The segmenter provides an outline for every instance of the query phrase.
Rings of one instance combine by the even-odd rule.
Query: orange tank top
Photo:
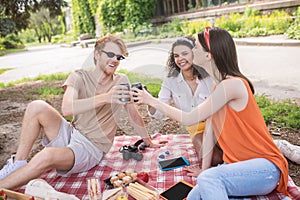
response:
[[[260,111],[253,94],[252,93],[247,81],[243,79],[241,79],[247,87],[248,95],[248,102],[245,108],[241,111],[236,111],[227,105],[213,115],[213,128],[219,143],[223,151],[223,160],[227,163],[232,163],[257,158],[264,158],[272,162],[280,169],[281,173],[280,181],[276,189],[283,194],[288,195],[287,189],[288,177],[288,163],[280,151],[275,144],[268,130],[263,117]]]

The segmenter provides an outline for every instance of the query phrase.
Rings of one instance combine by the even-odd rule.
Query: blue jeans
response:
[[[197,178],[197,184],[191,191],[188,195],[187,200],[224,200],[229,199],[229,196],[236,197],[243,196],[260,195],[264,195],[269,193],[273,191],[276,187],[279,181],[281,172],[278,167],[271,162],[266,159],[262,158],[258,158],[245,161],[228,164],[223,164],[216,167],[209,168],[201,173]]]

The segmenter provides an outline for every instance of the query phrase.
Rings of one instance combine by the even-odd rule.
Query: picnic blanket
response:
[[[89,171],[71,175],[69,176],[58,176],[55,170],[49,171],[41,176],[40,178],[45,180],[58,191],[73,194],[81,199],[87,199],[87,178],[94,177],[100,178],[102,191],[106,190],[104,180],[109,178],[112,175],[118,172],[123,172],[131,168],[138,172],[147,172],[149,175],[149,180],[148,184],[154,187],[160,193],[168,188],[178,181],[183,180],[194,185],[196,184],[196,178],[187,176],[187,172],[180,168],[168,171],[161,171],[158,166],[158,156],[165,152],[167,149],[170,153],[170,158],[172,157],[185,156],[189,161],[191,165],[195,165],[199,164],[199,160],[188,135],[183,134],[179,135],[172,135],[174,134],[166,135],[157,134],[152,138],[155,140],[167,140],[168,142],[166,146],[162,148],[147,148],[143,152],[143,157],[142,161],[138,161],[131,159],[127,161],[122,159],[122,155],[118,150],[124,145],[132,145],[141,138],[134,136],[117,136],[111,149],[104,157],[100,163]],[[246,198],[254,200],[278,200],[283,198],[284,196],[274,191],[266,196],[255,196]],[[290,177],[289,180],[289,190],[295,199],[300,199],[300,192]],[[25,185],[18,190],[20,192],[24,192]]]

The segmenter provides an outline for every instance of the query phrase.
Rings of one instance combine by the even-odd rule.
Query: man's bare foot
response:
[[[188,173],[186,174],[189,176],[197,177],[202,171],[200,167],[198,165],[195,165],[191,166],[185,167],[185,169]]]

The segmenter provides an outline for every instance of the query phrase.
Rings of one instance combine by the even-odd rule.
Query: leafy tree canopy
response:
[[[18,32],[28,27],[30,20],[30,13],[38,10],[42,7],[49,9],[51,17],[56,16],[61,14],[62,7],[67,5],[66,1],[62,0],[1,0],[0,9],[0,26],[1,24],[0,34],[1,36],[6,35],[9,33]]]

